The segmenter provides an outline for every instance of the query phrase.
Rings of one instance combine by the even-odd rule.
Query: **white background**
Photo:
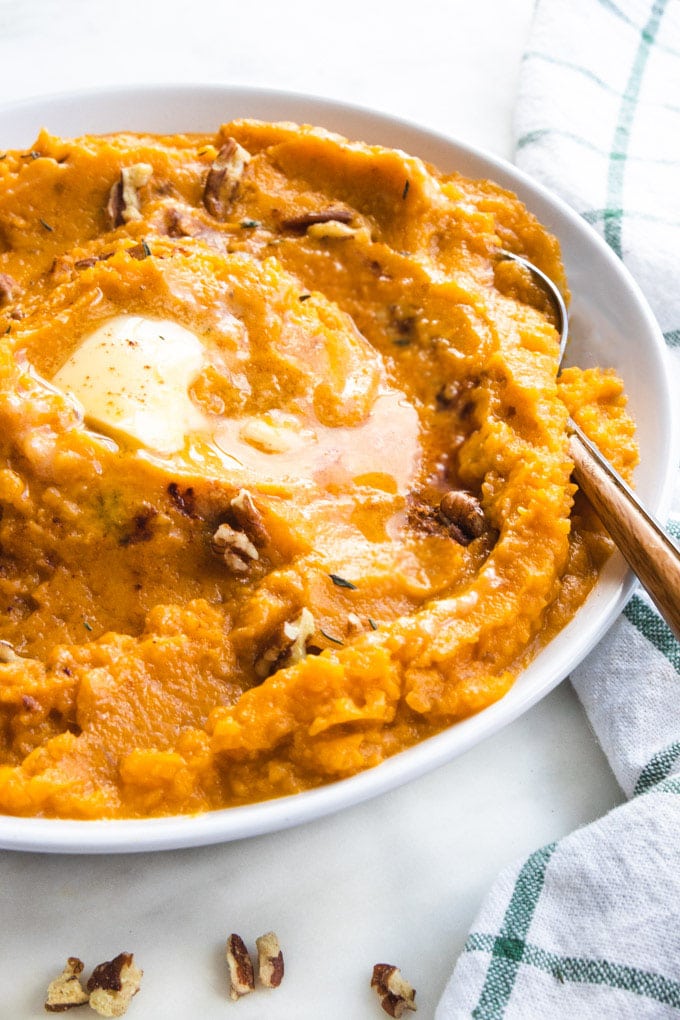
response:
[[[370,1020],[384,1015],[368,985],[374,962],[395,962],[418,989],[419,1017],[429,1019],[485,892],[504,864],[602,814],[622,798],[570,686],[564,684],[517,722],[444,768],[374,801],[293,830],[226,845],[178,852],[104,857],[45,856],[4,852],[0,857],[0,1019],[23,1020],[43,1016],[44,989],[69,954],[81,956],[88,967],[123,950],[133,951],[146,976],[128,1017],[176,1020],[227,1018],[233,1009],[241,1020]],[[527,44],[533,0],[430,0],[324,3],[246,0],[236,3],[126,0],[0,0],[0,102],[93,85],[140,82],[217,82],[282,88],[352,102],[410,119],[505,157],[512,158],[512,114],[522,54]],[[229,1001],[223,946],[227,933],[237,931],[253,946],[256,936],[272,928],[279,934],[286,962],[286,979],[278,992],[259,992],[235,1004]]]

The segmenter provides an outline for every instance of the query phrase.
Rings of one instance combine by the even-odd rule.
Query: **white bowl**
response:
[[[572,294],[570,360],[581,365],[613,365],[623,378],[638,427],[641,461],[635,484],[650,510],[662,515],[670,500],[678,443],[665,346],[659,328],[637,286],[607,245],[573,210],[510,164],[453,140],[395,119],[351,106],[293,94],[219,86],[144,86],[136,88],[114,88],[30,100],[0,109],[0,149],[30,147],[41,127],[65,136],[123,130],[155,132],[214,131],[220,123],[239,117],[314,123],[359,140],[400,148],[434,163],[442,169],[492,179],[515,192],[560,241]],[[364,773],[299,795],[192,816],[87,822],[0,816],[0,848],[37,851],[90,853],[143,851],[203,845],[274,831],[319,817],[387,791],[447,762],[518,717],[558,684],[598,641],[622,609],[635,583],[618,554],[609,561],[589,599],[560,634],[539,654],[501,701]]]

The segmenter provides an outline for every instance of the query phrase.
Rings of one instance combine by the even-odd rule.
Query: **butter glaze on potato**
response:
[[[6,152],[0,166],[0,812],[88,819],[196,812],[292,793],[357,773],[502,697],[526,662],[569,620],[592,586],[611,545],[571,482],[564,423],[571,412],[624,475],[630,476],[637,451],[620,381],[610,371],[568,369],[556,380],[558,343],[544,294],[519,267],[496,257],[499,246],[524,254],[567,291],[557,243],[513,195],[488,182],[444,174],[403,153],[355,143],[312,127],[236,120],[212,135],[59,138],[41,133],[30,152]],[[92,379],[82,361],[88,338],[114,324],[102,343],[135,345],[132,320],[152,325],[151,347],[135,348],[135,387],[128,386],[130,416],[119,411],[127,360],[122,356],[116,392],[103,354]],[[168,321],[196,336],[186,381],[151,364]],[[136,415],[151,408],[156,417],[140,425]]]

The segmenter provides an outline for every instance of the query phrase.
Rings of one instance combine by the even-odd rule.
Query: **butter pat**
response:
[[[74,395],[83,407],[88,425],[106,433],[123,434],[133,441],[158,453],[171,454],[183,449],[187,434],[204,431],[206,427],[205,417],[190,398],[189,388],[204,364],[204,347],[196,335],[175,322],[130,315],[121,315],[110,319],[85,338],[53,378],[54,385]]]

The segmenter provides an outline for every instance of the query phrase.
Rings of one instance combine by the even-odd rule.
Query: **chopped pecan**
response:
[[[233,933],[227,938],[226,956],[231,982],[230,997],[235,1001],[254,990],[255,985],[253,965],[244,942],[239,935]]]
[[[259,554],[257,549],[244,532],[236,529],[226,523],[222,523],[212,536],[211,545],[214,553],[222,557],[229,568],[235,573],[244,573],[249,569],[251,562],[259,560]]]
[[[462,545],[468,545],[475,539],[480,537],[486,529],[486,519],[479,501],[471,493],[461,490],[451,490],[442,497],[439,508],[439,514],[451,535]]]
[[[259,560],[259,549],[267,545],[269,538],[262,516],[257,508],[249,491],[242,488],[230,501],[226,514],[226,519],[215,532],[212,538],[212,549],[218,555],[222,556],[229,567],[236,573],[245,573],[253,560]]]
[[[120,1017],[126,1012],[132,998],[139,990],[143,973],[134,963],[133,954],[123,952],[110,961],[103,962],[95,968],[87,983],[87,989],[90,994],[89,1004],[99,1015],[106,1017]]]
[[[15,651],[12,645],[8,641],[0,640],[0,664],[4,664],[14,662],[20,658]]]
[[[155,507],[145,504],[132,519],[128,527],[118,539],[118,545],[125,547],[153,540],[153,525],[154,519],[158,517],[158,511]]]
[[[167,491],[173,503],[180,513],[188,517],[192,517],[196,516],[196,501],[194,488],[191,486],[181,490],[177,482],[170,482],[167,487]]]
[[[139,261],[143,260],[151,255],[151,250],[148,244],[145,240],[143,240],[137,244],[126,249],[127,255]]]
[[[342,240],[357,237],[361,229],[365,234],[365,228],[354,228],[349,225],[334,220],[326,223],[320,223],[314,224],[308,227],[306,232],[307,236],[317,239],[335,239]]]
[[[258,974],[260,982],[265,988],[276,988],[281,984],[284,974],[284,962],[278,939],[274,932],[269,932],[257,938],[256,942],[258,953]]]
[[[64,1012],[76,1007],[83,1005],[89,1001],[89,996],[82,986],[79,977],[84,968],[83,962],[75,957],[69,957],[61,974],[49,984],[44,1007],[47,1012]]]
[[[263,517],[255,505],[252,496],[248,490],[242,488],[230,502],[230,508],[236,525],[246,532],[254,545],[261,548],[268,543],[269,537],[264,524]]]
[[[472,392],[479,384],[479,380],[475,378],[468,378],[461,380],[454,380],[442,385],[436,394],[436,402],[441,409],[454,411],[462,422],[469,419],[475,408],[475,402],[472,396]]]
[[[445,531],[445,526],[435,507],[424,499],[415,494],[411,493],[408,498],[407,505],[407,519],[410,526],[420,533],[427,535],[443,535]]]
[[[316,630],[314,618],[310,611],[305,606],[298,617],[294,620],[285,622],[278,633],[273,637],[268,647],[256,661],[254,666],[256,675],[263,680],[281,668],[294,665],[305,657],[307,653],[307,642]]]
[[[10,303],[13,299],[21,290],[19,284],[8,274],[4,273],[0,273],[0,307]]]
[[[310,227],[332,223],[338,223],[346,226],[351,223],[353,216],[352,211],[342,207],[334,207],[325,210],[305,213],[285,219],[281,223],[282,229],[301,234],[307,232]]]
[[[74,267],[79,270],[91,268],[100,261],[105,261],[112,257],[113,252],[110,252],[88,257],[74,261]]]
[[[416,992],[409,983],[404,980],[399,969],[392,965],[379,963],[374,966],[370,986],[374,988],[380,999],[382,1008],[389,1016],[398,1018],[402,1017],[407,1010],[416,1012],[415,998]]]
[[[349,635],[354,635],[363,632],[364,626],[359,616],[355,612],[350,612],[347,616],[347,630]]]
[[[207,211],[217,220],[224,221],[227,217],[229,208],[245,169],[250,159],[250,154],[236,142],[233,138],[229,138],[213,162],[207,176],[203,196],[203,203]]]
[[[389,318],[390,330],[394,338],[396,343],[405,345],[416,339],[418,334],[418,326],[420,315],[420,309],[416,309],[411,307],[407,308],[393,303],[389,308]]]
[[[128,222],[141,219],[138,189],[147,184],[153,173],[153,168],[147,163],[138,163],[121,169],[119,180],[112,186],[106,207],[106,211],[111,227],[117,227]]]
[[[197,235],[201,229],[201,225],[197,221],[193,220],[187,208],[178,206],[173,204],[168,206],[165,212],[165,232],[171,237],[191,237]]]

